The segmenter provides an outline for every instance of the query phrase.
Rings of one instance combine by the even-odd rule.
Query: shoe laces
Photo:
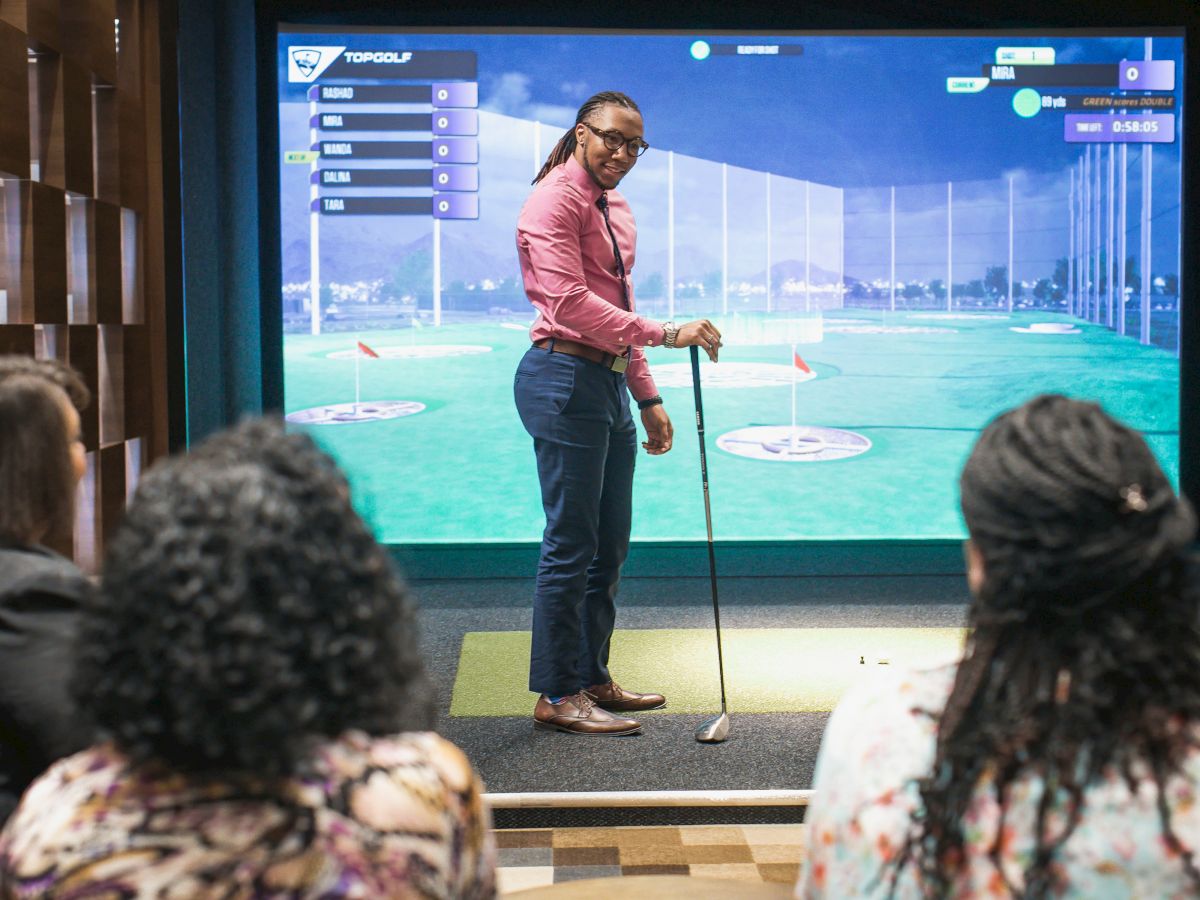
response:
[[[596,703],[586,691],[581,691],[578,693],[570,696],[566,699],[571,701],[579,710],[584,717],[589,717]]]

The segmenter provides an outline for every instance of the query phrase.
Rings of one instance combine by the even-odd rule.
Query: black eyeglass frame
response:
[[[640,137],[626,138],[620,132],[599,130],[585,121],[581,123],[599,137],[610,152],[619,152],[622,147],[626,148],[628,153],[634,158],[640,158],[651,146]],[[619,142],[613,147],[610,142],[614,140]]]

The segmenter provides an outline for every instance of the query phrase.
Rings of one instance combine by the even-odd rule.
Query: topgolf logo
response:
[[[290,48],[288,59],[288,81],[294,83],[310,83],[320,76],[345,50],[344,46],[337,47],[325,46],[295,46]]]

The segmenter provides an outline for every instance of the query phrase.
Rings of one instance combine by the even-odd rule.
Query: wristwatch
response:
[[[679,329],[672,321],[663,322],[664,336],[663,346],[673,350],[676,346],[676,340]]]

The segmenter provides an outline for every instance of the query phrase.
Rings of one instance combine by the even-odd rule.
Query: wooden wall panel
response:
[[[95,323],[94,287],[90,272],[92,267],[91,256],[94,212],[91,201],[86,198],[67,194],[66,210],[67,230],[67,269],[68,315],[70,324]]]
[[[94,197],[109,203],[119,204],[121,193],[120,142],[118,105],[116,88],[103,84],[96,84],[93,93],[93,150],[95,179]]]
[[[94,188],[92,170],[92,101],[91,78],[85,70],[72,61],[52,53],[44,52],[38,55],[35,63],[31,96],[35,113],[32,117],[34,132],[31,151],[38,163],[37,180],[76,193],[90,195]]]
[[[26,37],[23,33],[5,22],[0,22],[0,173],[28,179],[30,147],[28,98],[29,94],[28,75],[29,68]],[[1,9],[6,3],[0,2]]]
[[[98,513],[100,520],[100,536],[101,540],[112,534],[119,523],[126,503],[126,450],[123,442],[100,448]]]
[[[120,207],[96,199],[93,203],[93,235],[91,251],[91,269],[96,301],[96,321],[105,324],[114,324],[122,322],[122,224]]]
[[[5,0],[0,3],[0,23],[6,24],[19,31],[24,35],[28,33],[26,0]]]
[[[5,292],[0,300],[0,324],[33,324],[35,320],[31,293],[27,290],[23,280],[24,228],[28,191],[22,187],[28,183],[9,178],[0,183],[0,291]]]
[[[80,373],[92,394],[93,401],[81,414],[81,420],[84,444],[89,451],[97,449],[99,445],[99,397],[101,392],[99,384],[99,332],[97,326],[87,325],[69,326],[68,363]]]
[[[141,325],[125,325],[124,330],[124,429],[129,436],[146,435],[150,433],[153,414],[154,386],[147,381],[151,359],[148,328]]]
[[[116,80],[116,45],[114,23],[116,16],[116,0],[61,0],[60,13],[60,29],[63,54],[78,60],[100,79],[113,85]]]
[[[25,29],[32,42],[57,51],[61,47],[60,12],[60,0],[14,0],[26,6],[26,15]]]
[[[162,146],[159,73],[144,71],[146,56],[160,66],[157,4],[152,0],[0,0],[0,352],[62,359],[80,372],[95,401],[80,414],[89,470],[81,485],[74,533],[54,536],[54,545],[92,572],[145,463],[166,449],[166,376],[162,265],[150,269],[144,243],[148,219],[162,230]],[[113,20],[121,19],[119,45]]]
[[[23,325],[0,325],[0,354],[17,354],[29,356],[35,356],[35,326],[31,324]]]
[[[100,325],[98,345],[98,397],[99,441],[102,448],[123,442],[126,435],[125,404],[124,328],[119,325]]]
[[[143,213],[147,203],[147,186],[146,118],[148,114],[143,96],[142,3],[138,0],[118,0],[118,14],[121,21],[121,50],[118,62],[118,98],[117,107],[121,145],[119,161],[121,174],[121,206]]]
[[[22,243],[22,289],[32,297],[35,321],[39,323],[66,324],[69,320],[67,304],[66,206],[64,192],[54,187],[33,181],[21,183],[24,225]]]
[[[89,72],[68,58],[62,58],[60,62],[62,99],[62,122],[63,186],[66,190],[83,195],[90,195],[94,189],[93,171],[92,80]]]

